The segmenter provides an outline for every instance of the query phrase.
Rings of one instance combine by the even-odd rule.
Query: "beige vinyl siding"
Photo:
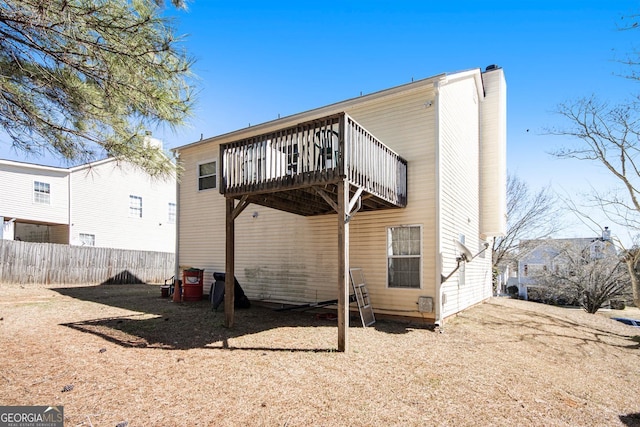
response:
[[[335,246],[330,239],[323,239],[322,230],[335,228],[333,220],[329,226],[320,224],[312,219],[254,205],[250,205],[236,221],[236,271],[239,277],[244,275],[244,282],[247,292],[259,299],[274,301],[285,301],[308,302],[337,298],[337,293],[331,292],[334,288],[328,286],[330,272],[326,272],[326,255]],[[325,220],[334,219],[326,216]]]
[[[435,173],[435,109],[432,104],[436,96],[432,85],[388,99],[382,99],[347,111],[351,116],[387,145],[408,161],[408,202],[406,208],[357,214],[351,224],[351,267],[362,267],[370,290],[372,304],[377,312],[400,315],[421,316],[417,311],[418,296],[436,297],[436,244],[433,231],[436,225]],[[420,289],[387,288],[387,227],[403,225],[417,225],[422,227],[422,277]],[[435,313],[425,313],[423,317],[433,317]]]
[[[325,109],[318,115],[326,115],[343,110],[408,161],[408,208],[355,214],[350,223],[350,248],[351,266],[363,268],[370,292],[372,304],[378,312],[417,316],[417,297],[423,295],[435,297],[436,243],[430,230],[435,230],[435,109],[425,106],[425,102],[434,99],[433,87],[428,85],[401,95],[396,94],[357,105],[336,105],[335,110]],[[336,214],[314,217],[303,217],[249,204],[236,220],[236,275],[249,298],[277,301],[313,302],[337,298],[337,218]],[[205,293],[209,289],[214,271],[224,271],[225,245],[225,202],[218,190],[197,191],[197,164],[218,157],[219,144],[239,137],[219,137],[209,142],[186,147],[180,150],[180,158],[185,170],[180,186],[179,214],[180,218],[179,266],[205,268]],[[422,289],[388,289],[387,284],[386,227],[399,225],[421,225],[423,230]]]
[[[0,163],[0,179],[3,183],[0,187],[0,216],[4,216],[6,221],[13,218],[25,221],[35,221],[56,224],[68,224],[68,195],[67,170],[6,161]],[[49,204],[34,203],[34,181],[48,183],[50,191]]]
[[[249,298],[273,301],[307,302],[337,298],[337,273],[332,270],[337,253],[337,241],[334,231],[338,228],[335,214],[319,218],[308,218],[256,205],[249,205],[238,217],[235,222],[236,237],[235,274]],[[181,152],[181,159],[186,169],[180,185],[180,248],[179,265],[183,268],[193,267],[205,270],[205,294],[209,290],[215,271],[224,272],[225,262],[225,200],[217,188],[198,192],[196,168],[190,167],[205,159],[216,159],[219,147],[212,145]]]
[[[71,176],[71,192],[72,196],[71,217],[71,244],[80,245],[80,234],[95,234],[95,246],[122,249],[164,252],[175,252],[175,225],[168,222],[168,202],[175,202],[175,179],[162,180],[152,178],[138,169],[128,164],[116,161],[112,159],[72,169]],[[130,194],[142,198],[142,218],[131,217],[129,213]]]
[[[443,272],[445,276],[456,267],[456,258],[459,254],[454,243],[462,234],[465,239],[465,244],[475,256],[481,245],[479,227],[479,167],[478,163],[479,149],[479,112],[480,104],[475,78],[469,77],[442,86],[440,90],[440,168],[441,186],[440,215],[441,219],[440,232],[443,266]],[[465,265],[442,286],[443,300],[443,317],[451,315],[490,296],[487,292],[487,278],[490,292],[491,279],[490,272],[482,258],[477,258]]]
[[[225,205],[224,198],[217,188],[198,191],[198,164],[218,159],[218,147],[213,144],[199,145],[189,150],[181,151],[179,160],[184,169],[179,183],[178,218],[179,254],[176,254],[180,268],[187,268],[191,267],[205,269],[204,282],[210,285],[213,271],[224,271],[225,241]],[[209,290],[205,285],[205,291]]]
[[[311,227],[309,218],[299,216],[256,205],[250,205],[235,220],[236,238],[236,276],[250,298],[273,300],[306,301],[308,277],[314,277],[313,266],[307,266],[306,260],[326,252],[307,236]],[[225,262],[225,198],[219,192],[219,188],[198,191],[197,163],[218,159],[218,145],[209,144],[182,151],[180,158],[185,170],[180,185],[179,216],[180,220],[179,264],[181,268],[195,267],[205,270],[205,294],[209,290],[215,271],[224,272]]]

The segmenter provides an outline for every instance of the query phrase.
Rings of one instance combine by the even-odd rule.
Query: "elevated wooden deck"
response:
[[[407,162],[380,141],[344,112],[268,133],[221,145],[220,156],[220,192],[227,197],[306,216],[328,214],[337,212],[338,185],[345,181],[350,184],[350,195],[357,195],[360,211],[405,207],[407,202]]]
[[[348,333],[349,325],[349,222],[355,212],[360,211],[405,207],[407,202],[407,162],[381,142],[344,112],[268,133],[221,145],[220,152],[220,192],[226,197],[225,300],[225,326],[234,327],[235,218],[251,203],[306,216],[336,213],[338,252],[338,351],[347,351],[349,347]]]

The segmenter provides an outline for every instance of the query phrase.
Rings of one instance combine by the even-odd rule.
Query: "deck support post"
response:
[[[226,229],[225,270],[225,284],[224,305],[225,319],[224,326],[230,328],[234,326],[234,280],[235,274],[234,270],[235,240],[235,228],[234,205],[234,198],[226,198]]]
[[[226,243],[225,256],[225,286],[224,303],[225,319],[224,326],[230,328],[234,326],[235,274],[235,218],[249,205],[248,196],[244,195],[240,200],[237,207],[232,197],[226,197],[226,235],[225,239]]]
[[[338,183],[338,201],[337,205],[338,229],[338,327],[338,351],[345,352],[349,352],[349,339],[348,335],[350,314],[349,309],[349,231],[348,210],[349,208],[350,184],[345,178]]]

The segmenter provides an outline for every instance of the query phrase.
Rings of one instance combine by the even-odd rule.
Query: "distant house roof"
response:
[[[601,236],[597,236],[593,237],[563,238],[534,239],[530,240],[521,240],[518,246],[524,251],[520,259],[525,259],[534,252],[542,248],[548,248],[564,246],[571,246],[583,250],[590,247],[597,242],[610,242],[610,239],[605,239]]]

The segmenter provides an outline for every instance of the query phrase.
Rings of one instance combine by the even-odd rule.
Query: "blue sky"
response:
[[[243,1],[191,0],[187,12],[168,8],[167,13],[176,17],[177,33],[185,35],[184,46],[197,61],[194,68],[199,88],[198,104],[190,126],[176,131],[157,129],[153,133],[171,148],[212,136],[306,110],[446,72],[452,72],[496,64],[504,68],[508,90],[508,169],[527,182],[534,190],[546,185],[569,195],[576,195],[590,185],[601,189],[613,183],[601,169],[584,163],[553,159],[548,152],[567,143],[560,138],[545,135],[543,130],[558,122],[559,117],[552,112],[560,102],[594,94],[612,101],[623,100],[640,91],[640,84],[618,76],[627,70],[614,60],[635,48],[640,31],[619,31],[617,27],[625,22],[621,18],[640,11],[640,1],[501,1],[487,2],[377,1]],[[52,159],[26,159],[11,151],[6,143],[0,142],[0,157],[53,165],[58,163]],[[584,235],[584,231],[577,227],[562,235]]]

